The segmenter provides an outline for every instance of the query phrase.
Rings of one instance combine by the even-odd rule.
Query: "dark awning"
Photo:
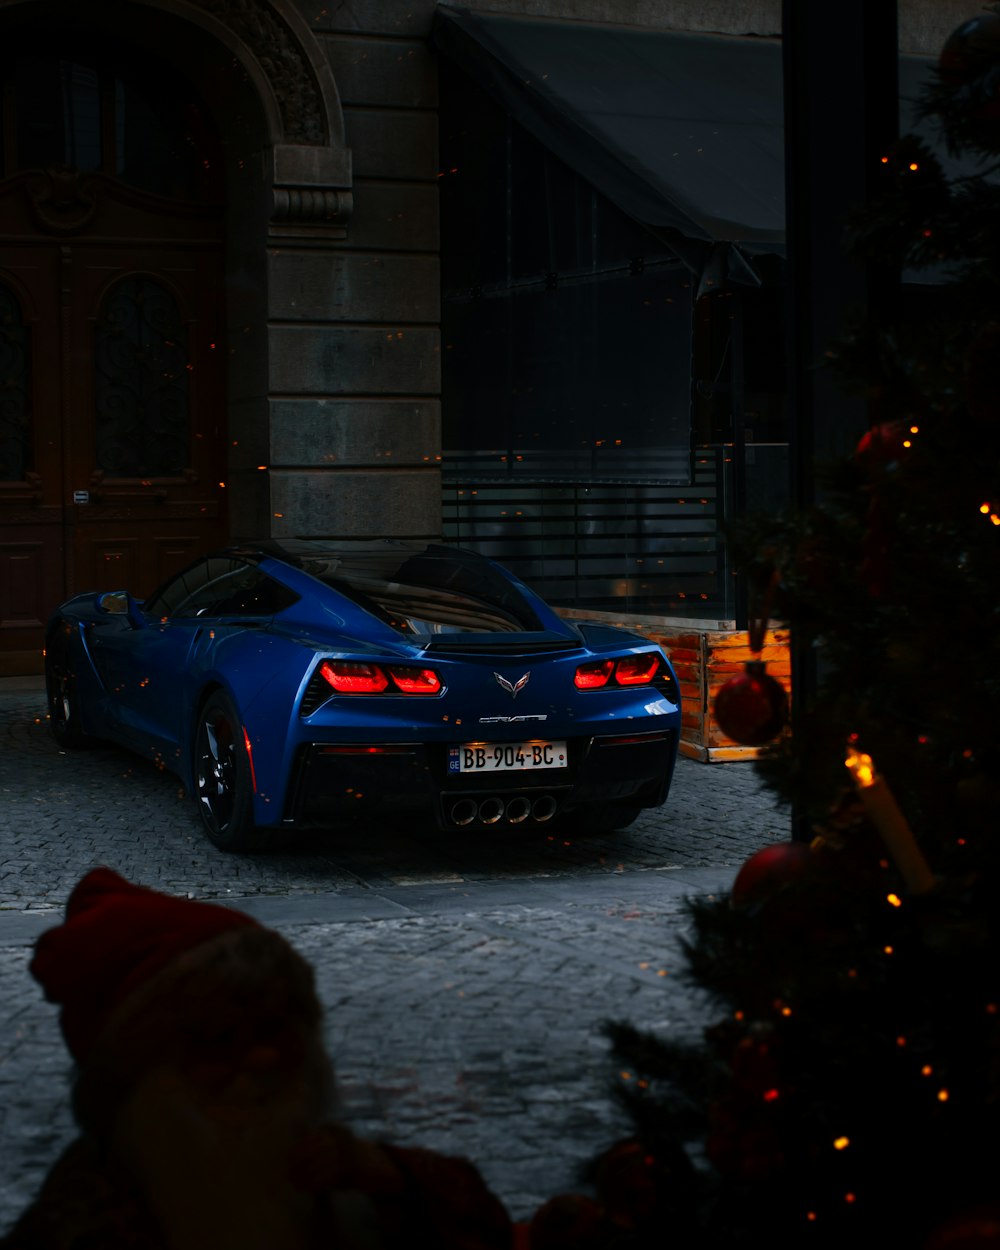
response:
[[[434,43],[495,94],[508,112],[561,159],[637,221],[702,242],[738,242],[750,251],[779,251],[785,234],[781,40],[640,30],[617,26],[479,14],[439,5]]]
[[[626,213],[665,236],[694,270],[714,283],[726,276],[754,280],[744,257],[784,251],[785,220],[782,51],[780,38],[648,30],[571,21],[489,15],[439,4],[433,42],[493,94],[512,117]],[[941,151],[928,125],[914,126],[911,104],[931,68],[927,60],[905,55],[899,62],[902,129],[921,131]]]

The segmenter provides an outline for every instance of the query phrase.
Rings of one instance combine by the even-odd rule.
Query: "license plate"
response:
[[[533,741],[517,743],[467,743],[449,747],[448,771],[452,773],[477,774],[505,771],[566,768],[568,763],[565,741]]]

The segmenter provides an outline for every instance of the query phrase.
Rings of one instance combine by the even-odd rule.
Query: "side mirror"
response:
[[[133,626],[140,627],[144,622],[140,604],[126,591],[105,592],[97,596],[96,605],[99,611],[106,614],[126,615]]]

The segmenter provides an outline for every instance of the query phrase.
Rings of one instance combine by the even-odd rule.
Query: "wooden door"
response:
[[[99,174],[86,176],[48,171],[15,176],[0,186],[0,672],[38,671],[44,620],[61,599],[88,590],[126,588],[140,596],[225,535],[224,474],[226,455],[222,289],[221,214],[191,205],[181,209]]]

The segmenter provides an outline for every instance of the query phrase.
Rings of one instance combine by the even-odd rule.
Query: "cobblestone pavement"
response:
[[[346,1119],[361,1132],[473,1158],[515,1218],[525,1218],[550,1194],[579,1187],[578,1166],[626,1130],[609,1091],[616,1078],[600,1024],[613,1018],[672,1032],[698,1030],[708,1010],[685,979],[681,949],[687,896],[726,891],[739,864],[762,844],[788,837],[789,821],[747,763],[703,764],[681,759],[667,805],[611,837],[574,839],[537,835],[476,841],[412,826],[317,836],[281,852],[252,857],[220,853],[202,836],[194,808],[170,775],[113,747],[63,754],[49,736],[40,684],[31,678],[0,681],[0,988],[0,1231],[11,1223],[72,1131],[67,1099],[69,1067],[53,1010],[27,972],[32,941],[57,920],[70,888],[88,868],[103,862],[143,885],[237,905],[283,933],[315,966]]]

